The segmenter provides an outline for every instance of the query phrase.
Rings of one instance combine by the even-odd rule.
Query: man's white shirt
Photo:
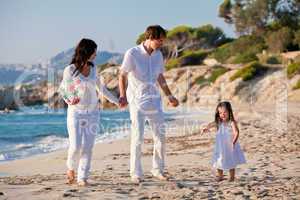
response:
[[[120,70],[128,73],[128,79],[127,98],[130,106],[134,106],[143,110],[161,110],[161,98],[159,90],[157,84],[157,80],[159,75],[164,72],[164,65],[163,58],[162,54],[160,50],[154,50],[150,56],[145,49],[143,44],[141,44],[128,50],[125,54]]]

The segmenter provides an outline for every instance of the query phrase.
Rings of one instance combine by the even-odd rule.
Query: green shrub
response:
[[[196,51],[192,51],[188,50],[189,51],[184,51],[180,57],[168,60],[166,64],[166,69],[168,70],[179,67],[189,65],[196,65],[201,64],[203,60],[204,60],[208,53],[204,51],[200,50]]]
[[[236,63],[246,63],[250,61],[259,60],[256,56],[256,54],[260,53],[262,50],[266,48],[263,38],[251,35],[251,36],[247,35],[249,36],[242,36],[239,38],[231,42],[221,46],[214,50],[214,52],[209,56],[214,58],[220,62],[225,63],[232,57],[234,57],[233,62]]]
[[[282,58],[280,54],[275,54],[261,53],[263,54],[258,54],[259,60],[260,63],[273,64],[281,64],[282,62]]]
[[[293,90],[295,90],[300,89],[300,79],[299,79],[296,84],[293,88]]]
[[[140,34],[136,42],[137,45],[141,44],[142,42],[146,40],[145,35],[143,32],[142,34]]]
[[[207,56],[207,52],[200,50],[196,51],[192,51],[188,50],[183,52],[183,55],[178,58],[180,61],[180,65],[182,66],[191,65],[195,65],[202,64],[202,62],[205,58]]]
[[[204,78],[204,76],[198,76],[200,77],[196,78],[195,82],[200,85],[202,85],[206,83],[208,83],[207,79]]]
[[[229,70],[221,66],[217,66],[219,67],[214,67],[213,71],[212,71],[211,75],[208,79],[208,81],[214,83],[217,78],[222,75],[228,71]]]
[[[209,56],[214,58],[218,61],[222,63],[226,63],[226,61],[231,55],[231,45],[232,47],[231,43],[227,43],[223,45],[222,45],[214,50],[214,52]]]
[[[233,63],[237,64],[242,63],[248,63],[253,61],[257,61],[258,59],[255,53],[251,52],[247,52],[239,54],[236,56],[235,57],[233,61]]]
[[[280,58],[276,56],[271,56],[267,58],[266,63],[269,64],[281,64],[282,63],[281,58]]]
[[[300,74],[300,63],[291,63],[293,64],[289,64],[287,68],[287,74],[288,78],[292,78],[294,75],[299,74]]]
[[[254,78],[262,72],[266,71],[266,68],[264,67],[259,63],[255,61],[248,64],[237,71],[234,75],[230,77],[231,82],[232,81],[238,78],[242,78],[243,81],[247,81],[252,79]]]
[[[195,80],[195,84],[196,83],[200,85],[204,85],[212,83],[214,83],[218,77],[222,75],[228,71],[229,70],[221,66],[217,66],[219,67],[214,67],[211,73],[211,75],[207,78],[205,78],[204,76],[200,76]]]
[[[191,37],[192,36],[193,28],[183,25],[179,25],[181,26],[178,26],[167,32],[167,38],[172,38],[177,36],[181,34],[186,34]]]
[[[180,64],[178,59],[176,58],[177,59],[172,59],[168,60],[165,66],[166,70],[171,70],[171,69],[180,67]]]

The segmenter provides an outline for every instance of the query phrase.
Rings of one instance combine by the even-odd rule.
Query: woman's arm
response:
[[[233,121],[231,124],[234,136],[233,141],[233,145],[237,142],[239,135],[239,131],[236,121]]]
[[[100,78],[97,77],[96,86],[97,91],[100,93],[107,99],[111,102],[117,105],[119,105],[119,100],[109,91],[108,90],[101,81]]]
[[[72,97],[72,93],[73,92],[69,91],[69,86],[70,88],[73,81],[72,79],[71,68],[70,66],[69,66],[65,68],[63,74],[63,78],[60,85],[58,90],[60,95],[61,95],[64,101],[69,105],[74,105],[78,103],[79,103],[80,99],[79,97]]]

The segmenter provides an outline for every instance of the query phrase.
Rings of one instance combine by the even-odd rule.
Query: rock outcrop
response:
[[[243,81],[240,77],[231,82],[230,77],[237,71],[240,66],[225,66],[229,71],[220,76],[213,82],[202,84],[198,82],[199,77],[209,77],[215,66],[200,65],[202,66],[190,66],[169,70],[164,74],[170,88],[173,93],[179,100],[181,104],[189,106],[203,106],[214,105],[221,100],[228,100],[240,104],[256,104],[275,103],[279,101],[291,101],[300,102],[300,90],[294,90],[293,87],[300,78],[299,74],[290,79],[286,78],[286,69],[282,66],[268,66],[266,73],[248,81]],[[10,109],[17,109],[19,105],[27,105],[46,104],[51,108],[61,108],[66,106],[57,91],[59,83],[59,81],[55,84],[50,84],[46,82],[42,82],[37,85],[23,85],[18,87],[0,88],[0,110],[6,107]],[[107,87],[115,96],[119,96],[118,80],[119,66],[113,66],[98,72],[103,82]],[[118,108],[100,95],[101,108]],[[167,106],[167,100],[162,94],[164,105]],[[19,100],[15,102],[16,94]]]

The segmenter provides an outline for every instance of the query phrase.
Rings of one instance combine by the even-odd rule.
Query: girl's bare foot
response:
[[[223,180],[224,180],[223,171],[224,170],[218,169],[217,170],[217,175],[216,180],[219,182]]]
[[[74,170],[68,170],[67,172],[67,176],[68,182],[66,183],[70,184],[73,184],[75,181],[75,174]]]
[[[216,179],[217,182],[220,182],[224,180],[224,177],[222,176],[217,176]]]

